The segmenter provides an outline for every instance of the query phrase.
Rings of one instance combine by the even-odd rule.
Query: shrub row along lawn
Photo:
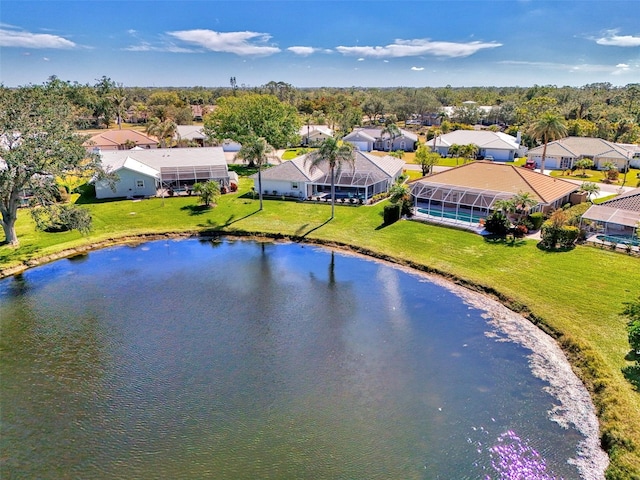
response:
[[[492,242],[472,233],[410,221],[401,221],[388,226],[382,225],[382,204],[374,206],[336,206],[336,218],[328,222],[331,207],[327,204],[298,203],[275,200],[264,201],[264,211],[258,211],[258,201],[249,195],[250,181],[242,178],[239,193],[222,196],[214,209],[200,209],[197,197],[181,197],[135,201],[128,200],[86,204],[93,217],[93,232],[85,238],[76,232],[48,233],[36,231],[28,213],[21,210],[18,225],[20,249],[0,246],[0,267],[4,268],[71,248],[83,248],[96,243],[129,236],[186,232],[281,236],[346,247],[450,277],[454,281],[497,297],[513,309],[522,313],[554,336],[563,347],[578,374],[590,390],[600,418],[603,443],[612,460],[607,478],[640,478],[640,395],[623,375],[621,369],[628,363],[625,358],[629,351],[624,320],[620,315],[624,302],[635,300],[640,294],[640,258],[582,245],[568,252],[548,252],[538,249],[535,241]]]

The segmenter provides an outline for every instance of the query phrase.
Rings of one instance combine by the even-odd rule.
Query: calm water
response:
[[[579,478],[578,470],[567,461],[575,456],[582,434],[571,428],[562,428],[548,417],[556,401],[545,389],[546,383],[531,374],[525,347],[486,334],[492,329],[478,310],[467,306],[449,290],[384,264],[301,245],[186,240],[153,242],[136,247],[117,247],[50,264],[0,282],[1,359],[1,478],[205,478],[228,479],[310,478],[355,479],[516,479],[514,472],[529,468],[539,478]]]

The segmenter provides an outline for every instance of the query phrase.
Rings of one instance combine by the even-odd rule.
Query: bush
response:
[[[503,236],[507,234],[511,226],[510,222],[504,213],[497,211],[491,214],[486,218],[485,223],[485,229],[490,233],[498,235]]]
[[[32,217],[38,229],[47,232],[60,232],[72,230],[77,230],[84,234],[90,233],[92,218],[88,210],[71,204],[63,205],[56,204],[50,206],[33,208],[31,212]]]
[[[567,248],[571,248],[580,236],[580,229],[577,227],[569,225],[559,225],[547,219],[543,224],[541,228],[541,244],[545,249]]]
[[[384,224],[388,225],[393,223],[400,219],[400,211],[401,213],[400,205],[396,204],[389,204],[384,206],[383,213],[383,220]]]
[[[544,214],[541,212],[534,212],[527,216],[528,221],[531,223],[531,230],[539,230],[541,227],[544,221]]]
[[[558,238],[561,248],[569,248],[573,246],[578,238],[580,234],[580,229],[575,226],[566,225],[560,228],[560,232]]]

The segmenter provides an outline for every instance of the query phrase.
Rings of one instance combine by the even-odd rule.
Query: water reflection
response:
[[[577,479],[577,470],[566,461],[574,455],[581,436],[548,420],[555,399],[544,390],[545,383],[531,375],[524,347],[487,337],[488,326],[478,310],[470,308],[449,291],[389,266],[299,245],[240,242],[165,241],[92,253],[84,262],[58,262],[0,283],[0,310],[2,359],[2,477],[93,478],[434,478],[512,478],[498,472],[515,466],[513,452],[526,453],[530,461],[544,460],[546,472]]]

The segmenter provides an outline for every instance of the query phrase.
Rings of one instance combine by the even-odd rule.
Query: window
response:
[[[136,180],[136,188],[144,188],[144,180]]]
[[[299,187],[299,186],[298,182],[292,182],[292,189],[298,189]]]

